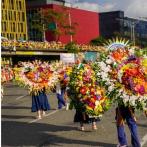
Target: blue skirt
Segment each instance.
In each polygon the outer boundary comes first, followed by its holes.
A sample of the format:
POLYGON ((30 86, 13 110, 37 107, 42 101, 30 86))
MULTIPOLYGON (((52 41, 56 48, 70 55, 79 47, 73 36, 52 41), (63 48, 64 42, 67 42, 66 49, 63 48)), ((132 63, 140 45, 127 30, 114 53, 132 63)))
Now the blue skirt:
POLYGON ((50 109, 50 107, 47 97, 48 96, 44 93, 46 92, 40 92, 39 95, 32 95, 32 109, 31 107, 32 112, 37 112, 35 111, 41 110, 46 111, 50 109))

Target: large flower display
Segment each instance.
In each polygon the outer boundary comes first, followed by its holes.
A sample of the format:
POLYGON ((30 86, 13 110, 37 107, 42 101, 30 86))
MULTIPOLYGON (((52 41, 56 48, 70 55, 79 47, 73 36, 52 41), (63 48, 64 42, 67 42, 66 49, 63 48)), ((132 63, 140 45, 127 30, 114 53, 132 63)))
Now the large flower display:
POLYGON ((1 58, 1 83, 3 84, 10 81, 14 78, 14 75, 12 67, 9 62, 9 60, 4 60, 4 62, 1 58))
MULTIPOLYGON (((21 42, 23 41, 11 40, 3 40, 3 38, 1 44, 3 48, 11 48, 9 49, 16 47, 16 50, 22 50, 20 49, 27 50, 37 50, 35 49, 40 50, 46 50, 51 51, 55 50, 57 51, 61 51, 65 50, 65 44, 64 44, 60 42, 56 42, 54 41, 50 42, 44 41, 46 42, 30 41, 25 41, 21 42)), ((83 51, 105 51, 105 48, 102 46, 96 46, 81 44, 77 44, 77 46, 78 50, 83 51)))
POLYGON ((15 79, 18 84, 29 88, 30 93, 37 95, 39 91, 45 90, 43 89, 45 88, 47 90, 51 90, 57 82, 58 80, 58 73, 53 69, 56 69, 57 64, 50 64, 47 62, 43 62, 43 63, 40 61, 36 61, 32 62, 22 62, 22 66, 19 70, 15 70, 15 79))
POLYGON ((78 64, 73 67, 73 71, 70 76, 70 80, 69 84, 70 92, 69 96, 71 100, 71 104, 77 109, 81 109, 81 110, 86 112, 89 116, 99 116, 105 112, 109 107, 110 102, 108 98, 105 95, 105 90, 99 86, 97 85, 96 80, 95 73, 91 65, 87 64, 79 63, 81 64, 78 64))
POLYGON ((101 85, 104 86, 107 92, 107 96, 111 98, 120 105, 131 106, 137 109, 143 110, 147 110, 147 57, 138 57, 133 54, 132 49, 127 48, 125 47, 118 48, 120 47, 118 47, 108 53, 110 54, 100 62, 97 62, 95 66, 97 66, 97 78, 101 85))

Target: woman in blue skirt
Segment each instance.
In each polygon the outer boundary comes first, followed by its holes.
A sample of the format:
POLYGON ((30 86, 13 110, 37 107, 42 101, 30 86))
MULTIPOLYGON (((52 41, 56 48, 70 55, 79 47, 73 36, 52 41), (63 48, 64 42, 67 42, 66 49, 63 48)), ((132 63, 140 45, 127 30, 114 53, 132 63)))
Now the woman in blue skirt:
POLYGON ((45 88, 44 90, 40 92, 36 95, 32 95, 32 109, 31 107, 32 112, 37 112, 38 116, 36 117, 39 119, 43 118, 41 117, 45 115, 45 111, 50 110, 50 105, 48 101, 47 96, 45 92, 45 88))

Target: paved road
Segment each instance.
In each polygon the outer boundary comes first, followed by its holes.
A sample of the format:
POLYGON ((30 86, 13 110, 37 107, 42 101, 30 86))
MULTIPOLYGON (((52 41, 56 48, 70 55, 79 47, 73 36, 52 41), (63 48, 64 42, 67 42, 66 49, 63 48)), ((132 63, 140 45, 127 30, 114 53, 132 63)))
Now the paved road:
MULTIPOLYGON (((2 116, 2 147, 11 146, 17 146, 22 147, 29 146, 27 147, 36 146, 40 146, 57 147, 61 146, 66 147, 95 147, 93 146, 100 147, 115 147, 117 143, 117 139, 116 132, 114 117, 115 112, 114 111, 114 107, 110 110, 102 117, 101 121, 97 122, 98 131, 92 131, 90 124, 86 126, 86 131, 84 132, 79 131, 78 128, 79 124, 73 123, 73 119, 75 111, 73 110, 68 110, 68 111, 64 109, 60 110, 57 109, 57 100, 55 94, 48 94, 48 98, 51 105, 51 110, 47 112, 47 115, 43 119, 39 120, 35 119, 35 113, 31 113, 31 98, 28 94, 26 89, 17 87, 19 86, 9 83, 4 87, 5 94, 4 92, 4 97, 2 103, 2 112, 1 110, 2 116)), ((138 123, 138 130, 141 140, 143 147, 147 147, 147 118, 140 112, 137 113, 138 123)), ((126 125, 126 129, 128 136, 128 140, 129 144, 131 144, 129 131, 126 125)))

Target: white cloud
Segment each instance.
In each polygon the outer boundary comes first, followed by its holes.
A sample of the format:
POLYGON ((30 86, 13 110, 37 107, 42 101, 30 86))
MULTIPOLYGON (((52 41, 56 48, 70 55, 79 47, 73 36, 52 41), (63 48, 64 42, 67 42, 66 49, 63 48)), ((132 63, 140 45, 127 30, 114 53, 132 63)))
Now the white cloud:
POLYGON ((75 4, 73 4, 79 7, 79 8, 97 12, 97 11, 101 12, 112 11, 120 10, 124 11, 126 16, 138 18, 136 17, 147 17, 147 0, 105 0, 103 1, 97 0, 91 1, 93 0, 77 0, 79 1, 74 0, 75 4))
POLYGON ((105 12, 113 10, 114 6, 115 5, 110 3, 106 3, 103 5, 99 5, 99 11, 101 12, 105 12))
POLYGON ((77 8, 91 11, 98 12, 99 12, 98 8, 98 4, 95 3, 83 2, 80 3, 79 1, 77 4, 76 2, 73 6, 73 7, 77 7, 77 8))
POLYGON ((130 0, 133 2, 129 5, 127 6, 129 7, 126 7, 125 11, 127 15, 137 17, 147 17, 147 0, 133 0, 135 1, 130 0))

